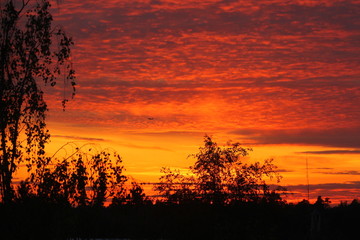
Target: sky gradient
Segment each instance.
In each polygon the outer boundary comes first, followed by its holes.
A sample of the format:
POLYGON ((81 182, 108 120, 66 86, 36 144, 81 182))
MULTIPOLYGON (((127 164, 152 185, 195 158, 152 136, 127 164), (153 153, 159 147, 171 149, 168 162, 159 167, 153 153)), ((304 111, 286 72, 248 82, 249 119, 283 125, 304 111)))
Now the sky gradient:
POLYGON ((231 139, 253 148, 249 161, 259 161, 272 157, 283 177, 282 185, 286 186, 295 193, 288 198, 301 199, 305 197, 306 183, 305 163, 308 158, 312 200, 321 194, 336 201, 360 197, 360 1, 282 0, 251 1, 217 0, 157 0, 85 1, 65 0, 54 11, 55 24, 61 25, 75 41, 72 60, 77 74, 77 93, 75 99, 69 102, 66 111, 62 111, 60 102, 63 96, 70 96, 70 91, 63 91, 61 85, 53 89, 45 87, 46 97, 50 109, 48 120, 52 138, 51 148, 55 149, 67 142, 92 142, 114 148, 123 156, 127 173, 140 181, 156 181, 161 166, 184 168, 192 164, 193 160, 187 158, 187 154, 196 153, 202 142, 204 134, 210 134, 221 146, 231 139))

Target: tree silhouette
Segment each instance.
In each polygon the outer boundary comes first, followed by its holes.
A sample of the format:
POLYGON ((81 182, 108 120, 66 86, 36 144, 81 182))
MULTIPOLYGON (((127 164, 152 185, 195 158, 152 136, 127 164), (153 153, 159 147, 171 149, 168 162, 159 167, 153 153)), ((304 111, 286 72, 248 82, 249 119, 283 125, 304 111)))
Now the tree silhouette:
MULTIPOLYGON (((3 202, 7 203, 13 199, 14 193, 12 182, 13 174, 21 162, 26 161, 28 166, 42 166, 47 160, 44 156, 44 146, 50 136, 46 128, 45 121, 47 106, 43 98, 43 92, 39 85, 40 81, 55 87, 58 75, 63 75, 73 88, 73 95, 75 91, 75 74, 70 62, 70 48, 73 44, 72 39, 68 37, 62 29, 52 27, 52 16, 50 12, 50 1, 46 0, 37 1, 29 0, 19 1, 7 0, 0 3, 0 78, 0 196, 3 202), (53 39, 56 39, 57 47, 53 47, 53 39)), ((67 100, 65 98, 62 103, 64 107, 67 100)))
POLYGON ((131 205, 135 205, 139 206, 149 204, 151 204, 151 202, 148 198, 144 192, 144 190, 141 186, 141 185, 134 181, 131 184, 131 189, 130 187, 129 193, 126 198, 127 198, 127 204, 131 205))
POLYGON ((281 201, 280 193, 275 189, 271 190, 269 185, 265 181, 266 178, 276 178, 279 183, 281 178, 275 170, 276 166, 272 164, 272 160, 265 160, 263 164, 257 162, 249 164, 244 162, 242 158, 246 156, 251 149, 241 147, 239 143, 231 143, 226 147, 220 147, 207 134, 204 138, 204 146, 199 148, 199 153, 190 155, 192 157, 196 159, 194 165, 190 167, 191 174, 187 176, 180 173, 179 170, 173 170, 165 168, 161 170, 164 174, 160 179, 160 184, 154 188, 160 192, 168 202, 176 203, 180 203, 184 201, 192 201, 197 200, 209 204, 221 205, 239 202, 257 202, 261 201, 270 202, 277 202, 281 201))
POLYGON ((103 206, 106 200, 117 196, 125 194, 125 184, 127 177, 123 175, 124 168, 122 164, 122 159, 117 153, 106 150, 98 151, 94 148, 87 148, 87 144, 80 148, 76 148, 75 152, 68 157, 61 159, 54 159, 40 171, 36 171, 31 173, 30 177, 21 183, 17 190, 17 197, 19 201, 25 201, 30 198, 33 197, 52 203, 70 205, 74 207, 83 206, 103 206))
POLYGON ((239 143, 234 143, 229 147, 221 148, 208 136, 204 136, 204 147, 199 147, 199 153, 191 155, 189 155, 197 160, 191 170, 197 176, 198 182, 198 192, 206 202, 216 204, 223 204, 226 200, 226 185, 231 176, 233 170, 232 167, 241 164, 240 157, 247 156, 250 149, 242 148, 239 143))

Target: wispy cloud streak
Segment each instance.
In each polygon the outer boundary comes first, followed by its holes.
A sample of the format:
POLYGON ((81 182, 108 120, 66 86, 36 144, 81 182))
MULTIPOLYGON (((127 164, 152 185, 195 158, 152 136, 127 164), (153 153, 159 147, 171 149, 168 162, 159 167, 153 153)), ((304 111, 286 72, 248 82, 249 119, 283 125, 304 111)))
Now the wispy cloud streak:
POLYGON ((338 154, 360 154, 360 150, 326 150, 324 151, 311 151, 297 152, 300 154, 316 154, 314 155, 318 154, 321 155, 338 154))

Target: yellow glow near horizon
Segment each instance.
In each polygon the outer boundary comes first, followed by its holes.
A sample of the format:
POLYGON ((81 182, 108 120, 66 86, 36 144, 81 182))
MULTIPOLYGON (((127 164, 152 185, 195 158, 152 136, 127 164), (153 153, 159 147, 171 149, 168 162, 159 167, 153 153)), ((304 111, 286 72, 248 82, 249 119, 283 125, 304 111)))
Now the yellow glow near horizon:
MULTIPOLYGON (((129 176, 139 182, 157 182, 161 175, 160 171, 161 167, 168 167, 187 170, 194 163, 194 159, 188 158, 189 154, 197 153, 199 147, 203 145, 203 138, 204 134, 179 132, 158 133, 150 132, 148 134, 133 132, 112 131, 101 129, 87 132, 82 130, 76 132, 75 128, 69 127, 67 131, 59 125, 57 131, 55 123, 51 123, 53 137, 47 148, 48 154, 52 154, 65 144, 72 141, 80 147, 85 144, 93 143, 96 148, 101 149, 109 148, 118 152, 122 157, 125 168, 125 175, 129 176), (77 138, 70 136, 78 136, 77 138)), ((304 186, 301 191, 295 186, 307 184, 306 171, 306 159, 308 160, 309 174, 309 181, 311 186, 332 183, 344 183, 357 182, 358 175, 346 174, 350 169, 356 173, 360 168, 357 162, 358 154, 350 155, 337 154, 325 155, 307 154, 303 152, 324 151, 332 149, 318 146, 290 145, 255 145, 242 147, 252 147, 253 151, 242 161, 249 162, 262 162, 266 159, 274 159, 274 163, 278 168, 279 174, 283 177, 279 185, 286 187, 295 194, 287 197, 288 201, 299 201, 307 196, 304 186)), ((350 200, 358 195, 350 190, 346 196, 338 196, 347 190, 338 189, 339 193, 327 190, 312 189, 310 193, 313 200, 319 195, 332 198, 336 202, 343 200, 350 200)), ((227 139, 223 134, 214 133, 212 138, 221 146, 226 145, 227 140, 231 140, 231 135, 227 139)), ((145 188, 149 194, 154 194, 150 187, 146 186, 145 188)), ((61 151, 57 154, 61 157, 65 152, 61 151)), ((278 184, 270 180, 270 184, 278 184)))

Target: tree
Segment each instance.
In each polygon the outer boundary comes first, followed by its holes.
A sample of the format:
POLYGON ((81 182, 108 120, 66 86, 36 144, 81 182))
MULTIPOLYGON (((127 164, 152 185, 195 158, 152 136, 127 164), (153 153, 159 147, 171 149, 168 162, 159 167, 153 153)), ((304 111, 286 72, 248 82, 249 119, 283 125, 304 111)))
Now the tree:
MULTIPOLYGON (((58 76, 63 75, 65 79, 63 84, 70 83, 73 88, 73 96, 75 92, 75 74, 70 61, 70 48, 73 44, 72 39, 68 37, 60 27, 53 28, 51 24, 53 20, 50 10, 50 0, 24 0, 20 1, 10 0, 0 2, 0 23, 1 27, 0 32, 0 128, 0 196, 3 202, 7 203, 13 199, 14 193, 12 182, 13 175, 20 163, 26 161, 28 168, 33 166, 40 167, 50 159, 44 157, 44 148, 50 136, 45 123, 47 107, 43 97, 43 92, 40 87, 41 82, 52 86, 56 85, 58 76), (53 43, 53 39, 56 39, 57 47, 53 43)), ((62 103, 64 107, 68 99, 64 99, 62 103)))
POLYGON ((127 204, 131 205, 135 205, 139 206, 149 204, 153 203, 148 199, 148 198, 144 192, 144 190, 141 186, 141 185, 134 181, 131 184, 131 189, 130 187, 129 193, 126 198, 127 202, 127 204))
MULTIPOLYGON (((87 144, 81 147, 77 147, 73 153, 61 159, 52 159, 51 164, 46 165, 41 171, 38 170, 31 173, 30 177, 21 183, 17 190, 18 201, 25 201, 30 197, 39 199, 43 201, 60 204, 67 204, 75 207, 82 206, 103 206, 106 200, 110 198, 125 194, 125 184, 127 177, 123 175, 124 168, 122 164, 122 159, 115 151, 105 150, 99 151, 87 144)), ((70 143, 62 147, 64 148, 71 145, 70 143)))
POLYGON ((271 190, 269 185, 265 181, 266 178, 276 178, 279 183, 281 177, 275 172, 276 166, 272 164, 272 160, 267 160, 262 164, 258 162, 252 163, 244 163, 243 157, 247 156, 251 149, 241 147, 239 143, 229 143, 227 147, 220 147, 207 134, 204 138, 204 146, 199 148, 199 153, 190 155, 196 160, 194 164, 190 169, 192 176, 184 176, 177 170, 163 169, 164 176, 160 177, 160 184, 154 188, 161 193, 166 198, 168 202, 180 203, 184 200, 190 201, 197 200, 209 204, 221 205, 239 202, 278 202, 282 200, 276 189, 271 190))
POLYGON ((191 170, 197 176, 198 182, 198 192, 202 195, 204 200, 209 203, 220 204, 224 203, 227 197, 226 190, 226 185, 231 177, 232 171, 233 171, 232 166, 237 166, 241 164, 240 157, 247 156, 250 149, 242 148, 239 143, 233 143, 230 147, 222 148, 217 145, 207 134, 204 138, 204 147, 199 147, 199 153, 191 155, 189 155, 197 160, 191 170))

